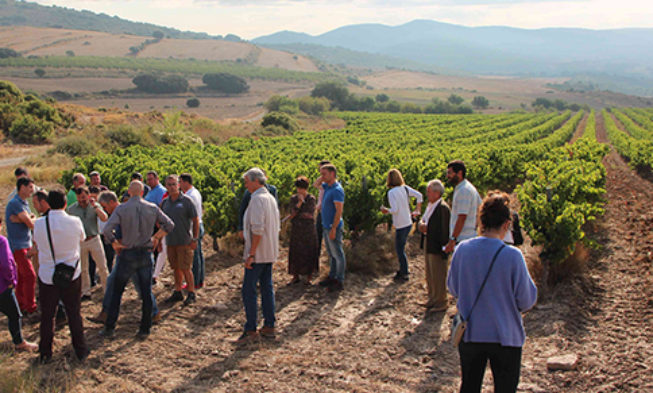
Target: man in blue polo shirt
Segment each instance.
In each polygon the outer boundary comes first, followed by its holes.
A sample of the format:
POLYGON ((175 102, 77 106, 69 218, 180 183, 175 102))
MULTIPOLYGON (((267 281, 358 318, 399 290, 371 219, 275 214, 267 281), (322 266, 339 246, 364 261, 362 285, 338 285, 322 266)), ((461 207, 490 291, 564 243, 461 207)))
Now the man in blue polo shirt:
POLYGON ((343 222, 342 218, 345 196, 344 190, 336 178, 337 174, 335 165, 327 164, 320 168, 321 176, 324 182, 322 185, 324 191, 321 208, 322 224, 324 231, 323 235, 325 243, 330 259, 330 272, 328 277, 319 283, 322 286, 328 287, 329 292, 341 291, 344 287, 344 278, 346 266, 346 261, 343 246, 343 222))
POLYGON ((36 275, 31 261, 29 258, 28 253, 32 247, 32 240, 31 231, 34 227, 34 217, 30 210, 28 202, 34 192, 34 183, 32 179, 26 177, 22 177, 17 180, 16 195, 8 202, 5 214, 7 235, 10 247, 16 264, 18 281, 15 293, 20 308, 23 313, 31 313, 36 311, 37 307, 35 299, 36 275))

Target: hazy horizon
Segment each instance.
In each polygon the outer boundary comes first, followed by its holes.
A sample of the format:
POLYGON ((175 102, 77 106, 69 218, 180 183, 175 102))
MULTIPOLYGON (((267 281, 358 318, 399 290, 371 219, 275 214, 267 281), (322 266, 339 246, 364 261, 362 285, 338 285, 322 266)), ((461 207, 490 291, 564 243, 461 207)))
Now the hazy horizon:
POLYGON ((623 0, 617 7, 613 1, 603 0, 423 0, 390 1, 374 0, 345 1, 293 0, 146 0, 36 0, 41 5, 54 5, 116 16, 136 22, 143 22, 214 35, 235 34, 247 40, 285 30, 318 35, 345 25, 375 23, 396 26, 418 19, 426 19, 467 26, 502 26, 531 29, 550 28, 582 28, 598 30, 628 28, 653 28, 653 7, 641 0, 623 0))

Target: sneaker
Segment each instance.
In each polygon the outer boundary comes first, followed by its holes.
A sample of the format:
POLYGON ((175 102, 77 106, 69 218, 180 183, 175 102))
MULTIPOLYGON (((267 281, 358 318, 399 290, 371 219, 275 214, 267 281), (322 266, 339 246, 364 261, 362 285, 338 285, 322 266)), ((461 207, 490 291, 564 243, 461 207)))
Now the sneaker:
POLYGON ((327 291, 331 293, 335 292, 339 292, 343 290, 344 290, 344 285, 340 281, 334 280, 334 283, 327 288, 327 291))
POLYGON ((327 287, 331 285, 332 285, 335 280, 329 277, 328 277, 324 279, 320 281, 319 281, 318 285, 323 287, 327 287))
POLYGON ((183 301, 184 299, 182 294, 181 291, 174 291, 170 297, 165 300, 165 303, 174 303, 179 301, 183 301))
POLYGON ((114 329, 108 328, 106 326, 100 330, 98 334, 102 337, 108 339, 113 338, 114 334, 114 329))
POLYGON ((38 350, 38 345, 25 340, 23 340, 23 342, 14 346, 16 351, 21 351, 34 352, 38 350))
POLYGON ((187 306, 195 302, 196 300, 196 296, 194 292, 189 292, 185 301, 184 302, 184 306, 187 306))
POLYGON ((161 321, 162 317, 160 312, 153 316, 152 317, 151 322, 154 326, 154 324, 158 324, 161 321))
POLYGON ((87 316, 87 320, 94 323, 104 324, 106 322, 107 316, 106 312, 102 311, 97 316, 93 317, 94 316, 88 317, 87 316))
POLYGON ((139 329, 139 330, 136 336, 138 340, 144 340, 148 338, 150 334, 150 330, 145 330, 139 329))
POLYGON ((203 288, 204 284, 205 283, 202 282, 198 283, 196 286, 195 284, 195 289, 199 289, 203 288))
POLYGON ((275 329, 276 328, 270 327, 265 326, 260 329, 259 330, 260 337, 261 336, 265 338, 276 338, 275 329))
POLYGON ((244 344, 252 341, 258 338, 258 334, 257 331, 245 331, 236 341, 237 344, 244 344))

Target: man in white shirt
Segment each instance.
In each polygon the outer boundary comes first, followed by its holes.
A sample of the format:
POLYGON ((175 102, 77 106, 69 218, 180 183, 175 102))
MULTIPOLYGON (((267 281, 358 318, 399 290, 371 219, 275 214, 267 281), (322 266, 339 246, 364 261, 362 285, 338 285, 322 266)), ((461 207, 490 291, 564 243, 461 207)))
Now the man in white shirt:
POLYGON ((46 364, 51 358, 54 329, 53 324, 55 313, 59 300, 65 305, 66 313, 75 353, 78 359, 83 360, 87 357, 89 352, 84 336, 81 312, 81 284, 80 245, 86 238, 82 221, 77 217, 70 216, 65 212, 66 202, 66 193, 62 190, 53 190, 48 193, 47 201, 51 209, 45 216, 36 220, 34 227, 34 242, 38 245, 39 259, 39 300, 41 304, 41 320, 39 349, 41 362, 46 364), (55 269, 55 264, 65 264, 75 268, 70 287, 63 289, 55 285, 52 279, 55 269), (48 237, 48 225, 51 233, 48 237))
POLYGON ((258 168, 252 168, 243 175, 245 186, 251 194, 251 199, 245 212, 243 223, 243 231, 245 243, 244 252, 244 265, 245 269, 242 290, 243 301, 246 314, 246 322, 243 333, 237 342, 245 342, 257 336, 257 282, 260 286, 264 321, 264 327, 260 330, 260 334, 265 337, 274 337, 275 331, 275 303, 272 276, 272 265, 278 259, 279 249, 279 234, 280 224, 278 207, 275 199, 264 186, 266 179, 264 172, 258 168))
POLYGON ((478 209, 482 202, 482 200, 476 188, 465 178, 466 174, 466 168, 464 163, 458 159, 449 163, 447 169, 447 178, 449 183, 455 186, 452 204, 450 223, 450 239, 445 248, 445 253, 452 253, 456 244, 460 242, 477 236, 476 228, 478 209))
POLYGON ((194 279, 195 289, 203 288, 205 276, 205 262, 202 250, 202 239, 205 232, 202 217, 203 212, 202 203, 202 197, 199 191, 193 185, 192 175, 188 173, 182 173, 179 177, 179 186, 182 192, 191 199, 196 208, 199 220, 199 237, 197 241, 197 247, 194 252, 192 270, 194 279))

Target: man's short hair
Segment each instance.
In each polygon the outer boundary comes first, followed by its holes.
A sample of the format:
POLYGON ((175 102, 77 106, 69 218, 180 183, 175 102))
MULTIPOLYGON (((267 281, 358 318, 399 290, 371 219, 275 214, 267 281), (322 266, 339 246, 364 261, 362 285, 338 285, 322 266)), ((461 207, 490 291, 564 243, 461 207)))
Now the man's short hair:
POLYGON ((88 192, 91 194, 99 194, 100 192, 101 191, 99 187, 95 186, 89 186, 88 188, 88 192))
POLYGON ((466 167, 463 161, 459 160, 453 160, 455 161, 451 161, 448 165, 447 168, 452 168, 452 170, 456 173, 463 171, 462 172, 462 177, 465 178, 466 176, 466 167))
POLYGON ((332 173, 337 174, 337 171, 336 167, 332 164, 325 164, 319 169, 325 169, 332 173))
POLYGON ((308 189, 309 185, 309 181, 307 177, 303 176, 299 176, 295 181, 294 183, 295 187, 302 189, 308 189))
POLYGON ((133 172, 131 176, 131 180, 138 180, 142 181, 143 180, 143 176, 138 172, 133 172))
POLYGON ((243 174, 243 178, 247 178, 250 181, 258 181, 260 185, 261 184, 266 184, 264 183, 268 180, 264 172, 261 168, 255 167, 253 167, 247 171, 243 174))
POLYGON ((24 167, 17 167, 14 172, 15 177, 17 178, 21 176, 28 176, 28 172, 26 168, 24 167))
POLYGON ((80 186, 75 189, 75 193, 78 195, 84 192, 88 194, 90 193, 89 190, 90 189, 86 186, 80 186))
POLYGON ((321 167, 327 164, 331 164, 331 162, 327 160, 323 160, 319 162, 318 166, 321 167))
POLYGON ((118 203, 118 199, 116 194, 112 191, 104 191, 99 194, 98 201, 100 203, 105 203, 107 204, 111 202, 115 202, 118 203))
POLYGON ((41 201, 47 201, 47 198, 48 194, 45 190, 41 189, 35 192, 33 196, 34 197, 38 200, 41 201))
POLYGON ((444 187, 443 183, 439 180, 438 179, 434 179, 429 182, 427 186, 427 189, 429 189, 435 192, 439 192, 441 196, 443 193, 444 195, 444 187))
POLYGON ((167 185, 167 184, 169 180, 173 180, 177 182, 179 182, 179 176, 175 174, 171 174, 167 176, 166 175, 165 182, 166 187, 167 185))
POLYGON ((66 195, 64 191, 60 189, 54 189, 49 191, 47 198, 47 201, 51 209, 55 209, 56 210, 65 208, 66 202, 66 195))
POLYGON ((97 171, 92 171, 89 175, 90 177, 99 176, 100 176, 100 173, 97 171))
POLYGON ((33 179, 32 179, 28 177, 23 177, 16 180, 16 189, 19 190, 23 186, 30 186, 28 185, 34 183, 33 179))
POLYGON ((193 183, 192 175, 188 173, 183 173, 179 175, 179 179, 192 185, 193 183))
POLYGON ((152 170, 148 171, 146 174, 146 176, 149 175, 151 175, 157 179, 159 178, 158 173, 156 171, 152 170))
POLYGON ((75 173, 72 178, 74 182, 75 181, 79 181, 80 179, 84 179, 85 181, 85 176, 81 173, 75 173))

